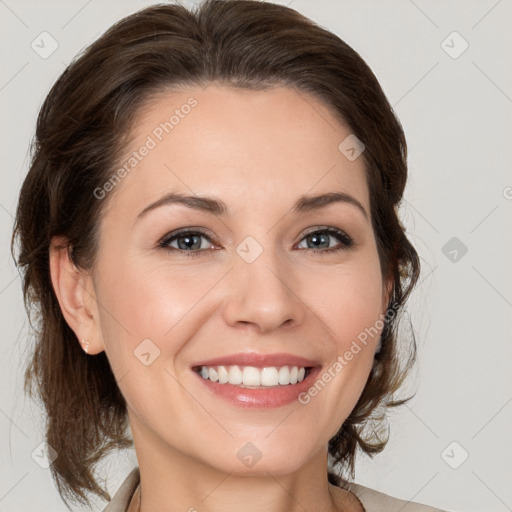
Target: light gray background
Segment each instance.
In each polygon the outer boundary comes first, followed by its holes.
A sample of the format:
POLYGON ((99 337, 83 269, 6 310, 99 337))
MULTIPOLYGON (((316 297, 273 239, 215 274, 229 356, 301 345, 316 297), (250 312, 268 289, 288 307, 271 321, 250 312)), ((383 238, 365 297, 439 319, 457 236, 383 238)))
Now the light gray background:
MULTIPOLYGON (((276 3, 288 4, 334 32, 356 49, 373 69, 404 126, 410 151, 410 176, 401 216, 424 264, 421 282, 411 298, 409 310, 419 346, 419 362, 412 387, 419 389, 415 399, 391 417, 391 439, 385 452, 372 460, 360 458, 356 481, 393 495, 455 511, 512 511, 512 440, 510 434, 512 411, 512 392, 509 375, 512 358, 512 278, 511 274, 512 160, 512 72, 510 67, 512 6, 510 0, 455 1, 411 0, 377 1, 289 0, 276 3), (448 254, 454 247, 443 248, 453 236, 467 247, 467 253, 448 254), (455 59, 444 50, 458 54, 464 41, 450 34, 456 30, 470 47, 455 59), (463 459, 467 451, 469 458, 456 469, 463 459)), ((153 2, 118 0, 109 2, 96 0, 31 1, 0 0, 1 53, 0 102, 2 125, 0 212, 0 234, 4 250, 0 254, 0 315, 2 337, 0 365, 0 511, 65 511, 48 472, 35 463, 30 455, 43 440, 43 411, 23 397, 22 378, 27 346, 27 323, 22 303, 20 281, 8 250, 17 194, 28 165, 28 144, 33 134, 37 112, 47 92, 72 57, 118 19, 153 2), (45 30, 59 43, 56 52, 43 60, 30 45, 45 30)), ((137 460, 130 450, 107 460, 101 469, 113 494, 137 460)), ((98 501, 95 510, 102 510, 104 503, 98 501)))

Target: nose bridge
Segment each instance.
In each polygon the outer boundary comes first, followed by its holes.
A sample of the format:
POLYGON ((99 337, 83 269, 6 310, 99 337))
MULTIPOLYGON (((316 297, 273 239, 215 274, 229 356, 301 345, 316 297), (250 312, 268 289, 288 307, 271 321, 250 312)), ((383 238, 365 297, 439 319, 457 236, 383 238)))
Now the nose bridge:
POLYGON ((249 236, 238 245, 234 254, 234 267, 230 279, 228 302, 225 309, 226 320, 231 326, 239 322, 257 324, 261 331, 268 331, 285 323, 294 324, 303 320, 303 307, 293 286, 293 271, 279 253, 272 240, 272 236, 267 236, 263 245, 253 237, 249 236))

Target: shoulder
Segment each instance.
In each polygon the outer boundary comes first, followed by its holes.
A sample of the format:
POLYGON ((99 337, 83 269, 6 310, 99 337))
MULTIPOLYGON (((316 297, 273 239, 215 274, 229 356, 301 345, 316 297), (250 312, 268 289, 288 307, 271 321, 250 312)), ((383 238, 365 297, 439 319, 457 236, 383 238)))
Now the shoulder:
POLYGON ((104 512, 126 512, 132 497, 140 481, 139 467, 135 467, 129 474, 123 482, 111 500, 103 511, 104 512))
POLYGON ((388 495, 361 485, 353 483, 350 483, 344 488, 354 494, 360 500, 364 507, 366 512, 445 512, 443 510, 414 502, 395 498, 388 495))

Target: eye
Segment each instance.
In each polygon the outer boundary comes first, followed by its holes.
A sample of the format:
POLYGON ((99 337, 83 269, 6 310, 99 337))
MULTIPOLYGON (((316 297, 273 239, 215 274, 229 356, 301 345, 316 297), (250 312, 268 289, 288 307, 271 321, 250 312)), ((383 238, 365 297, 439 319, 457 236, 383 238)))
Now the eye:
POLYGON ((302 247, 307 251, 311 251, 325 253, 330 253, 348 249, 354 245, 353 239, 348 235, 342 231, 336 228, 325 227, 321 229, 316 228, 316 231, 311 231, 301 240, 303 240, 312 245, 312 247, 302 247), (337 239, 342 244, 337 246, 331 247, 329 242, 333 238, 337 239), (322 249, 319 251, 315 251, 315 249, 322 249))
MULTIPOLYGON (((180 231, 171 233, 167 235, 158 242, 158 246, 170 251, 178 251, 182 254, 188 256, 196 256, 208 249, 215 249, 212 240, 212 236, 201 230, 193 230, 189 228, 180 231)), ((353 239, 344 232, 336 228, 328 227, 320 229, 316 227, 315 231, 310 231, 303 239, 307 244, 311 244, 312 247, 298 247, 303 250, 318 253, 330 253, 348 249, 355 245, 353 239), (333 238, 341 242, 337 246, 331 247, 330 243, 333 238)))
POLYGON ((188 229, 166 235, 157 245, 162 248, 181 252, 187 256, 194 256, 200 254, 200 252, 209 248, 213 248, 210 236, 204 232, 199 230, 192 230, 188 229), (211 243, 203 243, 203 240, 207 240, 211 243))

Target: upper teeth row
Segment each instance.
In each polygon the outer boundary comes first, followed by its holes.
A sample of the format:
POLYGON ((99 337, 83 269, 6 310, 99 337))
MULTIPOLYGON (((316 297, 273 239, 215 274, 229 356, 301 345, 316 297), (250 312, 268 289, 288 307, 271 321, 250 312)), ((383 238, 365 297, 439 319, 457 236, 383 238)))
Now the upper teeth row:
POLYGON ((228 383, 233 385, 258 386, 270 386, 294 384, 303 380, 305 376, 305 368, 296 366, 270 367, 259 368, 248 366, 241 367, 235 365, 227 367, 223 366, 210 367, 206 366, 202 366, 200 370, 201 376, 206 379, 223 384, 228 383))

